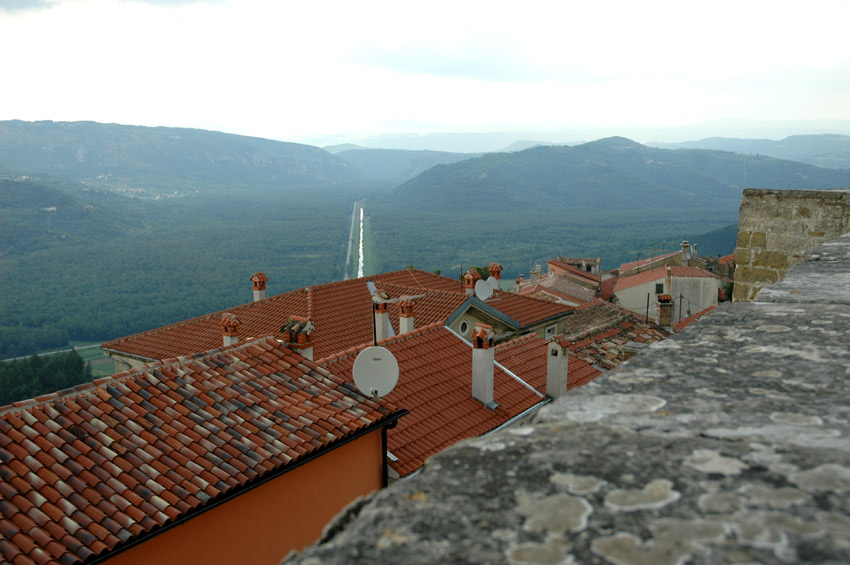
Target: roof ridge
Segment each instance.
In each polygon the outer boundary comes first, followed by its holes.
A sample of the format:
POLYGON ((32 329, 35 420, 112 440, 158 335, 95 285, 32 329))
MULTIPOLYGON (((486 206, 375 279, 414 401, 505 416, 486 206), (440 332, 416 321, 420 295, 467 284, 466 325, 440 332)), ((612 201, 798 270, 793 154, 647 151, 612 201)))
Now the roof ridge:
MULTIPOLYGON (((409 338, 423 334, 445 326, 444 322, 438 321, 412 330, 403 334, 381 339, 377 341, 377 345, 381 346, 387 344, 403 341, 409 338)), ((368 347, 376 344, 372 341, 368 341, 333 354, 315 361, 316 365, 324 367, 358 353, 368 347)))
POLYGON ((140 332, 105 342, 103 344, 114 343, 121 343, 131 338, 136 338, 140 336, 154 335, 158 333, 191 324, 199 321, 211 319, 224 314, 244 310, 262 304, 303 293, 311 287, 303 287, 257 301, 250 302, 224 309, 211 313, 191 318, 156 328, 151 329, 140 332))
POLYGON ((427 293, 435 293, 453 296, 457 296, 466 295, 466 293, 462 291, 453 291, 423 287, 419 288, 402 285, 395 283, 376 281, 376 284, 384 287, 390 287, 418 291, 424 291, 427 293))

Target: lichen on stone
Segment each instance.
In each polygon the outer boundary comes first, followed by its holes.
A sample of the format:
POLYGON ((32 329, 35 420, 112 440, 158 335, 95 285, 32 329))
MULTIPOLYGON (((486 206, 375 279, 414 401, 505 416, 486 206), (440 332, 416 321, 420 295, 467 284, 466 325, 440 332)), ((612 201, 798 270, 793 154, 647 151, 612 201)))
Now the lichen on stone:
POLYGON ((647 484, 643 489, 620 489, 611 491, 605 498, 605 506, 616 511, 628 512, 641 510, 658 509, 678 500, 682 496, 679 492, 673 489, 673 483, 666 479, 655 479, 647 484))
POLYGON ((530 531, 546 531, 555 533, 574 532, 580 532, 586 528, 588 518, 593 512, 593 507, 585 498, 561 493, 547 496, 543 494, 520 491, 516 493, 517 505, 516 511, 525 518, 524 529, 530 531))
POLYGON ((740 474, 742 470, 748 467, 747 464, 735 458, 727 457, 714 450, 702 449, 697 449, 683 461, 683 465, 696 469, 705 473, 719 473, 727 476, 740 474))

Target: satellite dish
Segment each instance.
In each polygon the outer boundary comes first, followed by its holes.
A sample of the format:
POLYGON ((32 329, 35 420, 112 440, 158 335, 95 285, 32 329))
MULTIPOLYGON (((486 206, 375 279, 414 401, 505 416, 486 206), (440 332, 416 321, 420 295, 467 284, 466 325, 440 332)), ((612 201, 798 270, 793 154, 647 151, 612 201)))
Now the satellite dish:
POLYGON ((487 282, 491 288, 491 289, 495 291, 495 290, 499 289, 499 280, 492 276, 490 276, 487 280, 487 282))
POLYGON ((483 301, 485 301, 492 296, 493 290, 489 283, 483 279, 479 279, 475 285, 475 293, 476 297, 483 301))
POLYGON ((398 382, 399 370, 397 361, 388 349, 378 346, 370 346, 360 352, 354 362, 352 370, 354 382, 358 389, 364 394, 370 397, 382 397, 392 391, 398 382))

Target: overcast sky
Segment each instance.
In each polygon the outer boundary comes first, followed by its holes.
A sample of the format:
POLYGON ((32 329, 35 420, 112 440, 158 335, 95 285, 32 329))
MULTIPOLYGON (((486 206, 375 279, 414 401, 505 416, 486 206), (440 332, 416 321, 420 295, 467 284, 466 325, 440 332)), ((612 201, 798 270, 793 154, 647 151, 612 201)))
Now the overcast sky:
POLYGON ((0 0, 0 119, 113 122, 134 125, 192 127, 313 144, 387 133, 654 126, 667 127, 730 118, 765 120, 850 119, 850 0, 736 1, 567 0, 548 2, 439 0, 345 1, 222 0, 218 1, 42 0, 0 0))

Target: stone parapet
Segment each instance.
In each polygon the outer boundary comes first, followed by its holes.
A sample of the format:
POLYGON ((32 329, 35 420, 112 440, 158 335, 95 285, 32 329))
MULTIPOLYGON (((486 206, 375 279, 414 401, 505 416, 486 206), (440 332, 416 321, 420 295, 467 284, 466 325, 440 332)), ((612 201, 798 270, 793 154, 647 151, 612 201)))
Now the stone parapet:
POLYGON ((460 443, 431 458, 420 473, 357 502, 328 527, 320 542, 289 558, 286 563, 594 563, 850 563, 850 406, 850 233, 811 252, 791 268, 781 283, 761 291, 754 302, 722 305, 679 334, 651 346, 625 364, 542 409, 533 422, 460 443))
POLYGON ((739 230, 735 253, 736 268, 733 301, 748 301, 753 299, 761 288, 781 280, 791 265, 801 260, 806 252, 826 241, 833 239, 850 230, 850 188, 828 191, 798 190, 744 189, 739 218, 739 230))

